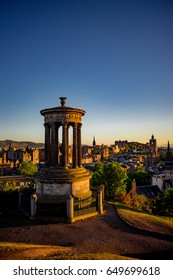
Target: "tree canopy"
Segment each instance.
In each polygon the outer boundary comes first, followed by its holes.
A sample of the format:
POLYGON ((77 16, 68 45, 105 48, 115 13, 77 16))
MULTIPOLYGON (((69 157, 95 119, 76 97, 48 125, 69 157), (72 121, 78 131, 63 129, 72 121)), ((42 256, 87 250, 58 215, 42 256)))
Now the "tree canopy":
POLYGON ((173 188, 169 188, 169 189, 162 191, 158 197, 157 198, 155 202, 155 210, 157 214, 162 215, 173 215, 173 188))
POLYGON ((38 171, 37 166, 35 165, 31 162, 22 162, 19 168, 20 174, 23 175, 27 175, 31 176, 37 173, 38 171))
POLYGON ((140 167, 138 167, 138 168, 128 174, 128 192, 131 189, 132 181, 135 179, 137 186, 143 186, 148 184, 148 174, 145 170, 144 168, 140 167))
POLYGON ((100 163, 95 166, 93 170, 93 175, 91 181, 91 186, 95 187, 99 187, 102 183, 104 185, 105 189, 105 198, 109 200, 114 200, 116 196, 125 191, 126 187, 126 183, 127 177, 126 171, 122 168, 120 164, 116 162, 112 162, 114 163, 100 163))

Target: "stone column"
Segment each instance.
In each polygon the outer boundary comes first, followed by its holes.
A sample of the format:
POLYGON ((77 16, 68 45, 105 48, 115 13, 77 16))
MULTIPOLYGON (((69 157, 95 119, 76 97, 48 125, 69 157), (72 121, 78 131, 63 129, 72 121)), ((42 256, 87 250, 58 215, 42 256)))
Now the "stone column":
POLYGON ((101 213, 99 214, 103 214, 103 199, 102 192, 100 189, 98 196, 98 211, 101 213))
POLYGON ((73 166, 75 169, 78 165, 77 160, 78 162, 78 155, 77 157, 78 153, 77 140, 77 123, 74 123, 73 126, 73 166))
POLYGON ((68 146, 67 148, 68 142, 67 144, 68 138, 68 130, 67 123, 63 123, 62 127, 63 129, 62 134, 63 132, 62 147, 62 166, 66 168, 67 168, 67 152, 68 146))
POLYGON ((77 150, 78 148, 78 166, 81 167, 82 167, 82 158, 81 143, 81 130, 82 124, 78 124, 77 140, 78 145, 77 150))
POLYGON ((71 224, 74 220, 74 199, 70 194, 67 201, 67 217, 70 223, 71 221, 71 224))
POLYGON ((59 166, 60 162, 59 149, 59 131, 60 125, 61 124, 57 123, 57 163, 59 166))
POLYGON ((136 194, 136 182, 134 178, 132 182, 132 187, 131 192, 132 194, 136 194))
POLYGON ((46 123, 44 124, 45 128, 45 165, 47 165, 47 167, 50 163, 50 127, 48 123, 46 123))
POLYGON ((103 184, 101 184, 99 188, 100 191, 101 189, 102 193, 102 198, 104 202, 104 196, 105 196, 104 192, 104 188, 105 188, 103 184))
POLYGON ((31 217, 35 217, 36 215, 37 207, 36 202, 37 204, 37 197, 34 193, 31 197, 31 217))
POLYGON ((70 127, 68 123, 67 128, 67 138, 66 142, 67 148, 67 167, 69 163, 69 127, 70 127))
POLYGON ((51 150, 50 148, 51 152, 51 159, 50 161, 52 166, 55 166, 57 163, 57 144, 58 146, 57 139, 57 127, 56 123, 51 123, 51 150))

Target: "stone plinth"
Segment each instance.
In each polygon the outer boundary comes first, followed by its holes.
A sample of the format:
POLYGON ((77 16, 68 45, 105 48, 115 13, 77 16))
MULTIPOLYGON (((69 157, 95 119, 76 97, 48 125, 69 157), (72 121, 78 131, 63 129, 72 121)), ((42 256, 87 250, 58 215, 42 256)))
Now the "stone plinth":
POLYGON ((86 169, 82 168, 73 169, 51 168, 45 168, 40 171, 38 176, 37 178, 37 182, 36 193, 38 197, 38 201, 48 200, 52 199, 55 200, 62 200, 66 199, 70 195, 77 199, 84 199, 91 196, 90 185, 90 180, 91 176, 90 174, 86 169))

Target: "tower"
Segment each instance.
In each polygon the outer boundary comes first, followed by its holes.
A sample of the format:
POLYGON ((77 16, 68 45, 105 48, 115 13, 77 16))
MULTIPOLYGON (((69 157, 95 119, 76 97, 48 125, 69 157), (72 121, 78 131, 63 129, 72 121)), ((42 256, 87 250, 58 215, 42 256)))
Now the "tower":
MULTIPOLYGON (((36 192, 38 199, 38 203, 40 211, 46 207, 46 205, 53 205, 50 207, 57 207, 58 204, 65 204, 69 196, 72 196, 76 200, 89 199, 93 193, 90 190, 90 180, 91 176, 88 170, 82 167, 81 161, 82 157, 81 152, 81 136, 82 118, 85 114, 84 110, 66 106, 66 97, 60 97, 61 102, 61 106, 41 110, 40 114, 44 117, 45 137, 45 165, 38 173, 36 181, 36 192), (72 159, 72 163, 69 164, 68 150, 69 144, 69 128, 72 127, 73 139, 72 150, 73 148, 72 159), (62 135, 61 151, 59 151, 60 135, 62 135)), ((64 207, 64 216, 66 211, 64 207)))
POLYGON ((93 146, 97 146, 96 145, 95 135, 93 138, 93 146))
POLYGON ((157 147, 157 142, 155 138, 154 139, 154 135, 152 135, 150 141, 149 139, 150 146, 149 144, 151 156, 153 157, 157 157, 158 156, 157 147))
POLYGON ((171 161, 173 159, 170 147, 169 140, 168 142, 166 156, 166 160, 171 161))

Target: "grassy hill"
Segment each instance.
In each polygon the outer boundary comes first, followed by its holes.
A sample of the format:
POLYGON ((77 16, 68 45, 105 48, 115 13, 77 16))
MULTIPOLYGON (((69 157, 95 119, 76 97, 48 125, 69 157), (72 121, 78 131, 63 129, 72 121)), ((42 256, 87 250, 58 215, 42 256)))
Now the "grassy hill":
POLYGON ((137 228, 138 228, 164 234, 173 235, 173 218, 171 217, 167 217, 152 215, 143 211, 138 210, 130 208, 122 204, 116 202, 115 206, 117 210, 119 215, 124 221, 133 226, 137 228))

